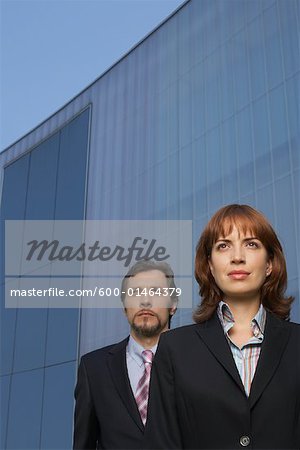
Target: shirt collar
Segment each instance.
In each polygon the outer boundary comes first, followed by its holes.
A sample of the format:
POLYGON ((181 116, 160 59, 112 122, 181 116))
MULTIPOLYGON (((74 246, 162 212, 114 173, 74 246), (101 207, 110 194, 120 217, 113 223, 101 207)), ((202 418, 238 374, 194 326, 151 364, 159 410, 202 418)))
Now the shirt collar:
MULTIPOLYGON (((220 301, 217 309, 217 313, 225 333, 227 333, 231 329, 234 324, 234 318, 232 313, 228 304, 223 301, 220 301)), ((266 317, 266 310, 261 303, 259 309, 255 316, 252 320, 252 327, 254 336, 257 338, 263 337, 265 327, 266 317)))
POLYGON ((262 304, 260 304, 260 307, 257 313, 253 319, 252 322, 254 327, 255 324, 258 327, 259 331, 259 332, 262 336, 264 334, 266 319, 266 311, 262 304))
MULTIPOLYGON (((144 360, 142 356, 142 352, 146 349, 141 345, 130 335, 127 346, 127 353, 136 361, 139 366, 141 366, 144 364, 144 360)), ((155 354, 158 344, 154 345, 150 350, 155 354)))

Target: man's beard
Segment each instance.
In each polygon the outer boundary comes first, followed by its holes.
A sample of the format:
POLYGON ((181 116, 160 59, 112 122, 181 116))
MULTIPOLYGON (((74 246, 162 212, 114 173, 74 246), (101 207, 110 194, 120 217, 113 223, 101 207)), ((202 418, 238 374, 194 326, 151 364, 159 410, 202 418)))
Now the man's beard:
POLYGON ((156 316, 157 320, 157 322, 155 325, 149 326, 147 321, 144 320, 144 323, 141 325, 136 325, 135 322, 135 317, 133 320, 131 327, 135 332, 138 335, 142 337, 146 337, 150 338, 156 336, 160 334, 163 328, 162 324, 159 318, 159 317, 156 316))

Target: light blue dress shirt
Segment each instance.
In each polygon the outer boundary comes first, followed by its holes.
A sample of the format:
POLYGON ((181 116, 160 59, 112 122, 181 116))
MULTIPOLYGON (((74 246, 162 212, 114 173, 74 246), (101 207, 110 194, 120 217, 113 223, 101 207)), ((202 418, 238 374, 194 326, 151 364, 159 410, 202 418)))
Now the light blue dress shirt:
MULTIPOLYGON (((143 374, 145 369, 142 353, 145 350, 143 346, 136 342, 132 336, 130 336, 127 346, 126 353, 126 358, 128 374, 133 394, 135 394, 139 381, 143 374)), ((149 349, 155 354, 158 343, 155 346, 149 349)))

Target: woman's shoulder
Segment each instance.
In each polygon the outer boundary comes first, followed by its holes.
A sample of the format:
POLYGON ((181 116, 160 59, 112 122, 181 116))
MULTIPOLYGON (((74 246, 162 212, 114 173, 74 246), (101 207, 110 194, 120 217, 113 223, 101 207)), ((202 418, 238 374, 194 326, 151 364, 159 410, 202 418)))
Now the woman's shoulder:
POLYGON ((273 325, 278 326, 290 327, 293 328, 298 329, 300 328, 300 324, 289 319, 285 320, 279 317, 275 314, 272 312, 267 310, 267 322, 269 322, 273 325))
POLYGON ((162 334, 160 338, 164 341, 171 344, 177 343, 192 343, 195 339, 199 340, 199 334, 201 328, 207 326, 207 321, 202 323, 195 323, 188 325, 178 327, 167 331, 162 334))
POLYGON ((292 321, 287 322, 288 324, 288 326, 290 326, 292 330, 299 334, 300 336, 300 324, 292 321))
POLYGON ((283 327, 288 330, 291 335, 296 335, 300 340, 300 324, 293 321, 287 320, 283 320, 276 317, 272 314, 270 314, 271 318, 271 320, 275 326, 276 327, 283 327))
POLYGON ((169 340, 175 340, 190 336, 194 334, 196 330, 199 325, 195 324, 190 324, 171 329, 169 330, 164 333, 163 332, 164 339, 169 340))
POLYGON ((289 328, 290 332, 290 336, 292 340, 293 341, 297 343, 298 347, 299 351, 300 350, 299 345, 300 347, 300 324, 295 322, 290 321, 286 323, 289 328))

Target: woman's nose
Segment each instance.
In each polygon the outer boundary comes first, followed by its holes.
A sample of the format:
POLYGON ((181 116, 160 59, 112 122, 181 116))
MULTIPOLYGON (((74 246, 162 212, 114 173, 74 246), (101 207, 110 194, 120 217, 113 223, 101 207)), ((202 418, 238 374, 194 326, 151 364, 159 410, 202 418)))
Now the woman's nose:
POLYGON ((232 248, 231 261, 234 263, 241 263, 245 262, 245 253, 243 247, 239 246, 233 246, 232 248))

